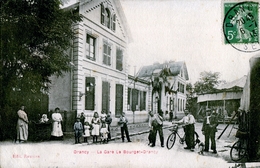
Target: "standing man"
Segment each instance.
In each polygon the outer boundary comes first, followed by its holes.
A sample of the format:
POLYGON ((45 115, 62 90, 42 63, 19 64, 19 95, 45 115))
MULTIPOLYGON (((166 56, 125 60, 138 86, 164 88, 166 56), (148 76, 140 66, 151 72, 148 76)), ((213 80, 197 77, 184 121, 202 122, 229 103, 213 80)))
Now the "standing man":
POLYGON ((176 122, 179 123, 183 123, 185 126, 184 130, 185 132, 185 141, 187 146, 183 148, 186 149, 191 149, 189 150, 194 151, 194 140, 195 128, 194 123, 195 125, 195 119, 193 115, 186 109, 185 108, 184 114, 185 112, 185 116, 180 120, 176 122))
POLYGON ((125 116, 125 112, 122 112, 122 114, 120 118, 119 122, 118 122, 121 128, 121 132, 122 142, 124 142, 124 132, 126 135, 126 139, 127 137, 128 142, 131 142, 129 135, 128 128, 127 123, 128 125, 128 120, 125 116))
POLYGON ((153 131, 152 136, 152 143, 151 147, 154 147, 156 142, 157 131, 158 132, 159 132, 160 141, 161 143, 161 147, 164 147, 164 142, 163 127, 162 129, 163 125, 163 111, 161 110, 160 109, 157 115, 157 113, 153 114, 152 119, 152 126, 153 130, 152 133, 153 131))
POLYGON ((23 106, 21 106, 20 110, 16 113, 18 114, 17 129, 17 143, 22 143, 26 141, 27 141, 28 137, 28 120, 27 115, 24 110, 26 108, 23 106))
POLYGON ((216 149, 215 134, 217 131, 218 119, 216 114, 214 110, 212 112, 210 116, 210 110, 206 111, 206 117, 204 119, 202 128, 202 132, 205 137, 205 147, 204 151, 207 152, 209 151, 209 138, 211 141, 211 148, 213 151, 213 153, 217 153, 216 149))

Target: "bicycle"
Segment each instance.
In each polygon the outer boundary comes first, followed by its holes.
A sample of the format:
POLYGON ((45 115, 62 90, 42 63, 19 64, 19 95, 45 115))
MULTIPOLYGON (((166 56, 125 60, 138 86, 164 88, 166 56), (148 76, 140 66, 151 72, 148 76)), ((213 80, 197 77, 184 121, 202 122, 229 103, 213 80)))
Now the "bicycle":
MULTIPOLYGON (((178 132, 178 128, 179 128, 178 124, 174 124, 172 128, 173 129, 169 129, 171 132, 172 133, 168 136, 166 144, 167 148, 170 149, 174 146, 176 139, 176 134, 179 138, 179 143, 182 144, 185 142, 185 133, 182 138, 181 136, 180 136, 178 132)), ((196 144, 193 146, 195 146, 199 143, 200 143, 199 137, 197 133, 195 131, 194 133, 196 137, 194 144, 196 144)))
POLYGON ((244 158, 248 159, 248 141, 247 136, 248 138, 248 134, 249 133, 245 132, 238 131, 236 137, 239 137, 239 140, 233 144, 232 148, 231 146, 230 154, 231 160, 236 162, 242 160, 244 158))

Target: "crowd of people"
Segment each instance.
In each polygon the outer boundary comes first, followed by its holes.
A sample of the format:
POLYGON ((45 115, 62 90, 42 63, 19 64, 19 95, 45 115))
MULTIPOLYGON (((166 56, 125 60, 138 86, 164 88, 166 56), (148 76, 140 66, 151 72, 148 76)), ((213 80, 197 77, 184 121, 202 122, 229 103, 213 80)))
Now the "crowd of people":
POLYGON ((84 141, 82 142, 86 143, 89 143, 89 137, 92 136, 93 138, 93 143, 97 143, 98 141, 98 137, 100 137, 100 143, 108 143, 111 138, 110 127, 112 122, 111 113, 112 112, 108 112, 107 115, 103 110, 100 115, 96 112, 94 112, 93 119, 92 117, 91 122, 86 121, 84 114, 85 113, 81 113, 81 114, 79 117, 78 116, 74 125, 75 139, 75 144, 80 143, 80 138, 83 137, 84 141))
MULTIPOLYGON (((105 113, 103 110, 99 116, 98 112, 94 112, 93 116, 90 122, 87 121, 83 112, 77 117, 73 127, 75 136, 75 144, 81 143, 80 139, 82 138, 84 143, 89 143, 89 139, 92 135, 93 143, 97 143, 100 137, 100 143, 108 143, 111 138, 111 129, 110 129, 112 121, 111 112, 105 113)), ((211 149, 213 153, 217 153, 216 146, 215 135, 217 131, 218 122, 218 118, 217 113, 213 110, 207 110, 206 115, 203 121, 202 129, 202 133, 205 137, 205 142, 199 145, 203 147, 203 151, 199 151, 202 153, 205 152, 209 152, 209 142, 211 141, 211 149)), ((151 111, 149 113, 149 127, 150 129, 148 137, 150 147, 154 147, 156 142, 157 131, 159 133, 160 143, 161 147, 164 147, 163 122, 163 111, 159 110, 157 114, 151 111)), ((177 121, 172 121, 173 124, 182 124, 184 128, 186 147, 183 148, 189 150, 194 151, 195 143, 195 124, 196 122, 194 117, 188 110, 184 110, 185 116, 181 120, 177 121)), ((52 122, 51 140, 63 140, 62 121, 62 115, 60 114, 60 110, 57 106, 51 116, 51 120, 48 119, 46 114, 43 114, 39 122, 42 123, 52 122)), ((24 106, 21 106, 17 113, 18 117, 17 126, 17 132, 16 143, 22 143, 28 140, 28 125, 29 121, 24 106)), ((124 142, 126 137, 127 141, 131 142, 128 129, 128 120, 123 111, 119 119, 118 123, 119 127, 120 125, 122 142, 124 142)))

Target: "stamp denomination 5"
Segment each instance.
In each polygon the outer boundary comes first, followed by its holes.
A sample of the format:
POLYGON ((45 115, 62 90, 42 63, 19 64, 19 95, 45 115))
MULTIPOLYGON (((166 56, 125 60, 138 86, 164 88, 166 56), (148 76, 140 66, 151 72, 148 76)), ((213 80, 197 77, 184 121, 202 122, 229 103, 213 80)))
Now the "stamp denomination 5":
POLYGON ((245 1, 247 2, 234 3, 230 2, 224 3, 224 14, 225 16, 223 22, 223 28, 224 38, 225 36, 224 42, 225 44, 229 44, 236 49, 240 51, 247 52, 252 52, 260 50, 259 39, 259 23, 258 19, 259 15, 259 6, 258 2, 253 2, 245 1))

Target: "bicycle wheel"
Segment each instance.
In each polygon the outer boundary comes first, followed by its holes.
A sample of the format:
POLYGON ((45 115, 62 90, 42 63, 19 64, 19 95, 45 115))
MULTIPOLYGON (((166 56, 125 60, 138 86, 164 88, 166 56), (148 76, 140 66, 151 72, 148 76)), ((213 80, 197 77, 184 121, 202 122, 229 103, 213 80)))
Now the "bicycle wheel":
POLYGON ((171 149, 174 145, 176 138, 176 133, 172 133, 168 136, 166 145, 168 149, 171 149))
POLYGON ((240 141, 238 141, 231 147, 230 154, 231 160, 236 161, 238 161, 245 157, 246 153, 246 149, 243 145, 242 141, 238 140, 240 141))

